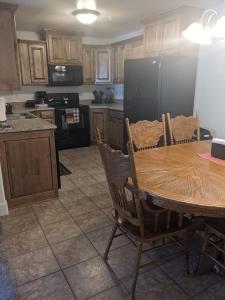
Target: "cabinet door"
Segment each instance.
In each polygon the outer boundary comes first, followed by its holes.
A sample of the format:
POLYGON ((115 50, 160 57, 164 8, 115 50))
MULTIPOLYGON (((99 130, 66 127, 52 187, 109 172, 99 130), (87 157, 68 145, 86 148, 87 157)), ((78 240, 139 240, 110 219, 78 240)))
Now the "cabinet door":
POLYGON ((117 83, 123 83, 124 81, 124 69, 125 51, 125 45, 119 45, 114 48, 114 68, 113 72, 114 76, 114 82, 117 83))
POLYGON ((66 57, 67 63, 74 64, 81 64, 82 62, 82 58, 81 43, 80 39, 75 37, 68 36, 66 37, 65 35, 64 40, 64 41, 66 49, 66 57))
POLYGON ((18 46, 19 44, 19 53, 20 65, 20 69, 22 84, 25 85, 30 85, 31 83, 31 72, 30 63, 28 46, 27 42, 19 41, 18 46))
POLYGON ((96 74, 95 83, 97 84, 112 83, 112 65, 111 61, 112 57, 112 49, 110 48, 100 48, 95 50, 95 68, 96 74))
POLYGON ((161 29, 160 22, 158 21, 154 22, 153 22, 147 25, 146 25, 145 29, 144 40, 144 48, 145 56, 154 56, 159 55, 160 45, 161 33, 161 29))
POLYGON ((47 84, 48 82, 47 60, 46 48, 45 44, 31 44, 28 46, 29 52, 30 65, 31 83, 34 84, 39 84, 43 83, 47 84))
POLYGON ((0 59, 0 91, 11 91, 20 89, 20 82, 19 69, 17 47, 16 33, 15 26, 14 13, 17 7, 18 6, 4 3, 0 3, 0 54, 1 52, 0 59))
POLYGON ((13 198, 44 192, 53 189, 52 173, 52 169, 50 153, 50 145, 49 138, 42 137, 44 138, 18 140, 12 141, 8 141, 5 143, 8 169, 10 184, 11 198, 13 198))
POLYGON ((67 53, 66 44, 64 39, 63 36, 60 35, 48 34, 47 37, 48 56, 49 63, 66 63, 67 61, 67 53))
POLYGON ((94 49, 91 47, 85 47, 84 45, 83 50, 83 76, 84 84, 94 84, 95 80, 94 65, 94 49))
POLYGON ((91 109, 90 112, 91 130, 91 139, 94 143, 96 140, 96 131, 97 127, 100 131, 102 136, 103 141, 104 140, 106 140, 106 116, 105 109, 91 109))
POLYGON ((108 124, 107 129, 108 143, 117 149, 122 149, 123 145, 123 113, 118 111, 113 110, 109 110, 108 113, 108 124))
POLYGON ((178 49, 180 36, 179 23, 179 14, 177 13, 170 15, 162 19, 161 23, 162 33, 161 48, 161 52, 166 53, 172 53, 177 51, 178 49))
POLYGON ((134 40, 134 41, 127 44, 127 49, 126 58, 129 59, 139 59, 144 57, 144 50, 143 39, 137 39, 139 40, 134 40))

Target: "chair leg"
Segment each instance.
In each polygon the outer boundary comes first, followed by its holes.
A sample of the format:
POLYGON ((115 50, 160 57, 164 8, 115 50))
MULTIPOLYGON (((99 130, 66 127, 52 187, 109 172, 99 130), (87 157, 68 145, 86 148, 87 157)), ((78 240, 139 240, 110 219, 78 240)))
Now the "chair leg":
POLYGON ((140 264, 142 251, 143 244, 141 242, 138 247, 136 261, 135 265, 135 269, 133 281, 131 293, 132 299, 133 300, 135 299, 135 292, 136 288, 137 280, 138 277, 140 264))
POLYGON ((197 268, 196 273, 199 274, 200 274, 200 273, 202 266, 205 255, 206 250, 208 242, 210 235, 207 231, 205 234, 206 234, 204 240, 201 252, 199 259, 197 268))
POLYGON ((118 225, 116 223, 113 228, 108 242, 103 258, 104 261, 108 260, 108 254, 110 249, 115 235, 117 230, 118 225))
POLYGON ((188 238, 185 238, 184 245, 185 254, 186 262, 186 272, 188 276, 190 273, 190 258, 189 251, 190 237, 186 237, 188 238))

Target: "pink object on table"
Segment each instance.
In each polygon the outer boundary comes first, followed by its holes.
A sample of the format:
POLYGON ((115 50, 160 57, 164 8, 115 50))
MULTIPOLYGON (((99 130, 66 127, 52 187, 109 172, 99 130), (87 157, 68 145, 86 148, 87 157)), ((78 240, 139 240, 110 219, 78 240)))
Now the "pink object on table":
POLYGON ((223 160, 216 158, 211 155, 211 153, 198 153, 198 157, 199 155, 200 157, 216 163, 221 165, 225 166, 225 160, 223 160))

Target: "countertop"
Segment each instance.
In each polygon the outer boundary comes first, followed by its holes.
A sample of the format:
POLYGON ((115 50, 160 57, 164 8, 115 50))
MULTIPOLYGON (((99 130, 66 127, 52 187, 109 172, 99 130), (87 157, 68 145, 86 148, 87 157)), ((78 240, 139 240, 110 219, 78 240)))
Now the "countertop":
POLYGON ((111 109, 121 111, 123 111, 123 103, 111 103, 107 104, 91 104, 89 105, 90 109, 93 108, 93 109, 96 108, 100 108, 111 109))
MULTIPOLYGON (((7 120, 6 123, 11 127, 9 128, 1 128, 0 126, 0 134, 3 133, 8 133, 21 132, 32 131, 49 130, 53 130, 57 128, 54 124, 49 123, 49 122, 35 116, 34 118, 30 119, 25 119, 7 120)), ((30 113, 35 111, 44 110, 54 110, 54 108, 28 108, 24 107, 24 104, 14 104, 13 107, 13 113, 30 113)))
POLYGON ((11 133, 20 132, 33 131, 48 130, 52 130, 56 129, 56 126, 53 124, 49 123, 49 122, 44 120, 37 117, 30 119, 23 119, 11 120, 7 120, 7 124, 12 127, 10 128, 0 128, 0 134, 3 133, 11 133))

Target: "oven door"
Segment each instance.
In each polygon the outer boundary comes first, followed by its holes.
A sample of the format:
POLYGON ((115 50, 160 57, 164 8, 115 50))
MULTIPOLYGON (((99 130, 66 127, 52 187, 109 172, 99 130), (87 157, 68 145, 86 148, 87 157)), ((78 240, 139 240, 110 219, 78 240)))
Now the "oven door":
POLYGON ((56 108, 55 113, 55 118, 57 127, 56 134, 56 146, 58 150, 81 147, 86 147, 90 145, 90 135, 89 114, 89 110, 88 106, 84 106, 79 108, 79 123, 69 124, 67 123, 65 113, 65 109, 56 108))
POLYGON ((49 85, 54 86, 78 86, 83 84, 83 77, 82 66, 80 65, 50 65, 48 66, 49 74, 49 85))

